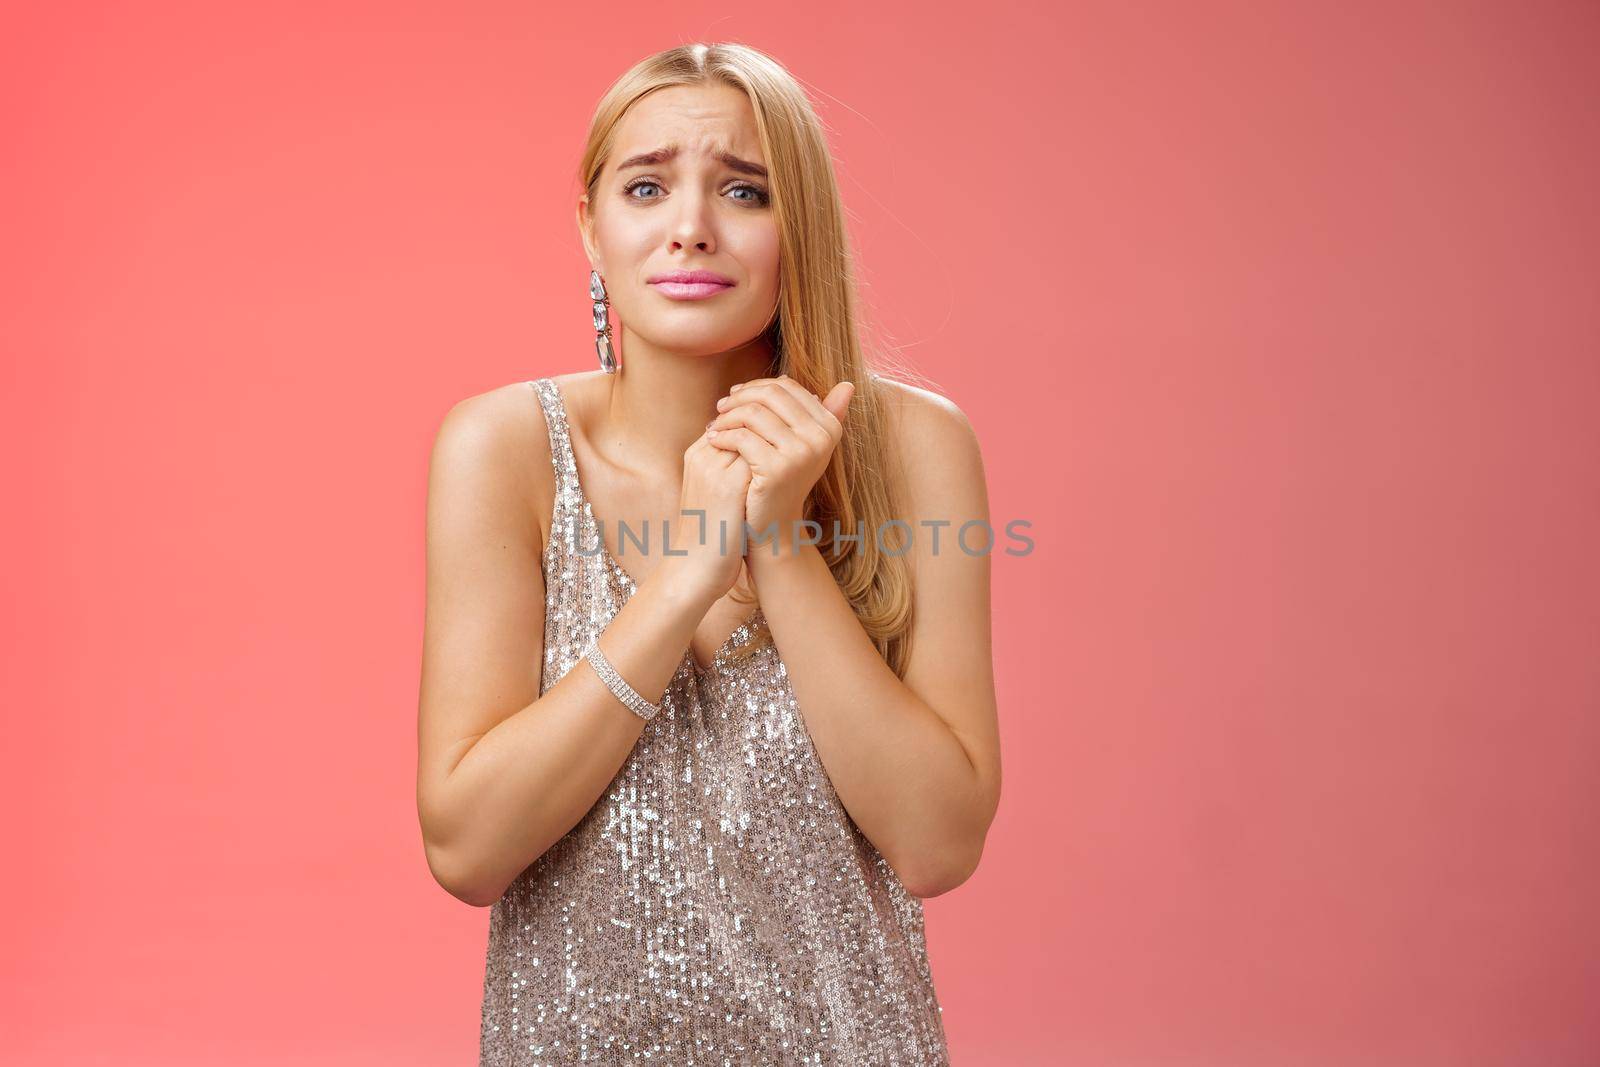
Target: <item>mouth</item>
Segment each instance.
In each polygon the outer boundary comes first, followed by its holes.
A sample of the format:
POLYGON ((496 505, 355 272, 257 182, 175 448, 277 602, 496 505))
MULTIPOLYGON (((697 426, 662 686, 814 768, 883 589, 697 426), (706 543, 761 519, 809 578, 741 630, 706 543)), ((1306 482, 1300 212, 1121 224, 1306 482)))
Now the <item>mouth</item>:
POLYGON ((732 279, 713 271, 705 269, 690 270, 678 269, 672 271, 655 274, 647 278, 648 283, 672 282, 683 283, 710 283, 726 285, 734 284, 732 279))
POLYGON ((704 270, 684 271, 680 270, 656 275, 648 279, 648 283, 652 288, 671 299, 686 300, 702 299, 713 296, 732 288, 735 284, 731 279, 711 271, 704 270))

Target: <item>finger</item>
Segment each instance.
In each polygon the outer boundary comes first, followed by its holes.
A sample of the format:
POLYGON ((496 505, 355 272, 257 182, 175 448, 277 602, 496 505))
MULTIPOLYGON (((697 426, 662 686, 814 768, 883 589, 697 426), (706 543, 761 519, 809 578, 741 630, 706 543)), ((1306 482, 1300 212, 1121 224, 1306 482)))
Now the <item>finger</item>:
POLYGON ((777 384, 784 388, 787 393, 792 396, 803 410, 823 428, 832 431, 832 424, 835 420, 833 413, 816 395, 793 379, 783 375, 777 380, 777 384))
MULTIPOLYGON (((772 382, 741 391, 736 397, 724 398, 718 402, 718 409, 725 415, 752 406, 765 407, 777 414, 792 433, 804 440, 809 446, 818 448, 830 446, 834 439, 832 430, 825 424, 819 421, 799 399, 796 394, 807 395, 801 386, 790 382, 792 390, 777 382, 772 382)), ((720 427, 724 424, 713 422, 720 427)))
POLYGON ((686 461, 709 451, 709 444, 707 433, 711 427, 708 422, 706 430, 686 447, 683 454, 686 461))
POLYGON ((842 428, 852 400, 856 392, 856 388, 853 382, 845 381, 836 384, 821 403, 825 410, 836 420, 842 436, 842 428))
POLYGON ((733 461, 738 459, 738 455, 716 447, 714 438, 707 437, 705 441, 709 455, 707 461, 715 470, 724 471, 731 465, 733 461))
POLYGON ((761 399, 781 415, 797 432, 811 437, 809 426, 814 423, 827 434, 830 441, 836 441, 842 434, 842 424, 836 415, 813 394, 792 378, 781 376, 775 379, 760 379, 717 403, 718 411, 728 410, 735 405, 748 399, 761 399))
MULTIPOLYGON (((798 429, 802 428, 804 422, 814 420, 793 394, 779 380, 762 380, 718 400, 716 406, 719 412, 733 410, 741 405, 756 402, 764 403, 788 423, 798 429)), ((804 391, 795 386, 795 390, 804 391)))
POLYGON ((763 402, 745 403, 721 414, 713 421, 712 428, 715 432, 709 439, 714 443, 724 430, 739 426, 743 426, 761 435, 772 446, 782 451, 794 452, 803 445, 793 429, 763 402))
POLYGON ((685 451, 685 461, 705 463, 715 470, 725 469, 729 464, 730 453, 715 448, 707 434, 711 428, 708 424, 707 432, 703 432, 685 451))
POLYGON ((736 427, 728 430, 719 431, 717 435, 709 440, 714 447, 734 453, 748 463, 752 470, 761 469, 772 470, 777 464, 780 455, 766 440, 752 430, 742 427, 736 427))
POLYGON ((744 388, 720 398, 717 403, 717 411, 727 411, 736 406, 758 400, 765 403, 788 421, 796 418, 805 411, 794 396, 784 387, 784 383, 775 378, 763 378, 746 384, 744 388))

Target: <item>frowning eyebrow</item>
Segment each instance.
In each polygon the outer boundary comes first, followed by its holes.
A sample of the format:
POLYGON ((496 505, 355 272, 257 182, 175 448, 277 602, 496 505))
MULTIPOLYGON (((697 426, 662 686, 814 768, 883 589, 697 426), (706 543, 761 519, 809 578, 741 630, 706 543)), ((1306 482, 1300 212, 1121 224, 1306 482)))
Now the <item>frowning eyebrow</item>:
MULTIPOLYGON (((664 164, 675 158, 680 152, 680 146, 676 144, 669 144, 656 150, 632 156, 622 161, 617 168, 618 172, 633 167, 644 167, 664 164)), ((764 178, 768 177, 768 171, 763 165, 740 158, 725 150, 720 150, 713 153, 714 157, 733 171, 764 178)))

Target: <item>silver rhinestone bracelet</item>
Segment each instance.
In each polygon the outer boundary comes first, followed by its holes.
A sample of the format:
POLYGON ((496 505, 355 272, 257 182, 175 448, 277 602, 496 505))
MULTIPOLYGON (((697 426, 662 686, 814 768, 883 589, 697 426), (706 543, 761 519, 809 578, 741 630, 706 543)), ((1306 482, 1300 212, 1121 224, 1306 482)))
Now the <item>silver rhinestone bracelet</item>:
POLYGON ((585 656, 597 674, 615 696, 636 715, 647 721, 660 712, 660 705, 648 702, 627 683, 613 667, 600 650, 597 637, 590 645, 585 656))

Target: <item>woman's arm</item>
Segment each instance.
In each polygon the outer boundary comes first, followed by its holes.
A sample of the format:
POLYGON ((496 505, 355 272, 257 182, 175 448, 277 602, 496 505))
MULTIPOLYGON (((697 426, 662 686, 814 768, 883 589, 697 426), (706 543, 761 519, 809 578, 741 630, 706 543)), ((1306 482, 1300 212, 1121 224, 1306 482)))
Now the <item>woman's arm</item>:
MULTIPOLYGON (((476 906, 490 906, 520 873, 581 820, 619 770, 646 724, 612 694, 584 659, 541 696, 538 692, 544 651, 545 587, 540 563, 543 546, 536 505, 535 472, 551 469, 544 419, 532 420, 538 434, 530 434, 523 386, 484 394, 456 405, 441 423, 432 454, 428 487, 426 617, 419 712, 418 811, 428 863, 436 880, 455 897, 476 906)), ((658 702, 686 652, 695 629, 717 597, 689 557, 669 557, 655 568, 606 627, 600 646, 617 671, 648 701, 658 702)))
MULTIPOLYGON (((962 411, 936 394, 890 383, 885 400, 904 471, 910 523, 916 602, 909 667, 904 681, 896 677, 868 637, 815 546, 752 544, 748 561, 763 609, 820 759, 849 815, 917 897, 935 896, 959 885, 976 869, 1001 791, 1001 767, 991 645, 989 533, 981 526, 968 531, 966 552, 956 540, 963 522, 990 519, 979 443, 962 411)), ((785 519, 779 526, 786 537, 792 528, 785 519)))

